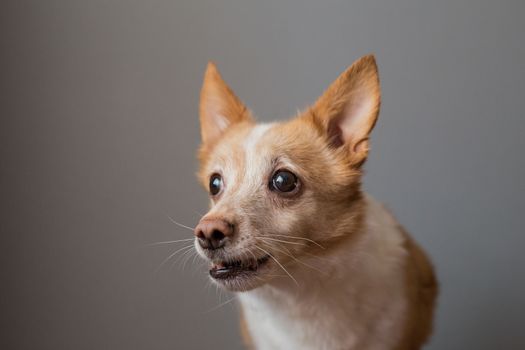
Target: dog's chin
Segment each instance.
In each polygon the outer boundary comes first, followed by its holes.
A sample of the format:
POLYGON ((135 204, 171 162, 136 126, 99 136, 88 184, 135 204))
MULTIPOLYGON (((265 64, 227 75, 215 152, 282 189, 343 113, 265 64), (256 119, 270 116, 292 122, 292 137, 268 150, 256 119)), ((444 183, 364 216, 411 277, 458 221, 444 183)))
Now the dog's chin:
POLYGON ((220 286, 230 291, 239 292, 251 290, 264 284, 266 279, 265 276, 271 268, 271 262, 269 254, 259 257, 250 257, 236 258, 221 260, 213 260, 210 265, 209 274, 211 279, 220 286))

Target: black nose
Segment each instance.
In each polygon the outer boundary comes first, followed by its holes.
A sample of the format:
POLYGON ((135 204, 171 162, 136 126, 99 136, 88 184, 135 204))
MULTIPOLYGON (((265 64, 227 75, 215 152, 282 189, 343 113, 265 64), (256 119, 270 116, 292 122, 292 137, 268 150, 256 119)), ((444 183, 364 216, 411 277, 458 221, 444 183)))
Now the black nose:
POLYGON ((211 249, 211 250, 220 248, 224 246, 225 244, 225 237, 223 233, 221 231, 215 230, 212 234, 210 238, 207 238, 203 236, 199 236, 199 242, 200 246, 204 249, 211 249))
POLYGON ((218 219, 205 219, 200 222, 195 229, 195 234, 198 238, 199 245, 204 249, 208 249, 212 250, 220 248, 224 246, 229 236, 233 235, 233 225, 228 222, 218 219))

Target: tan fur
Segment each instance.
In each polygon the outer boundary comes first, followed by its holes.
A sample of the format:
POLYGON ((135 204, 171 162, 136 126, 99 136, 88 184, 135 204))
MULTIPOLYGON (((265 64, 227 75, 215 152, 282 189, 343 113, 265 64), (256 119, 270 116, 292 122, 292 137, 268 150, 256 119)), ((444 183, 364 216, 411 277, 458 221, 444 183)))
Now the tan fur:
POLYGON ((248 326, 244 317, 242 309, 241 308, 240 317, 240 330, 242 339, 246 349, 250 350, 254 350, 255 348, 249 331, 248 326))
POLYGON ((365 112, 365 118, 361 118, 354 123, 350 123, 351 128, 341 131, 346 147, 343 148, 350 154, 352 164, 359 165, 365 160, 368 152, 368 137, 377 120, 380 104, 380 94, 379 81, 375 59, 371 54, 358 60, 337 78, 311 108, 309 117, 332 137, 334 132, 334 124, 346 118, 344 114, 357 114, 361 106, 365 100, 369 105, 365 112))
POLYGON ((212 257, 197 246, 199 253, 211 260, 259 259, 268 252, 272 258, 254 279, 223 286, 238 293, 243 306, 241 331, 249 348, 295 348, 377 349, 415 350, 422 346, 431 333, 433 309, 437 293, 437 285, 432 267, 426 256, 389 213, 361 190, 362 166, 368 155, 369 135, 377 120, 380 103, 380 90, 376 64, 373 56, 366 56, 357 61, 338 78, 310 108, 288 122, 256 125, 249 111, 224 82, 213 64, 208 65, 202 90, 200 111, 202 143, 199 153, 200 164, 199 177, 206 189, 212 174, 220 174, 223 182, 222 192, 211 198, 211 209, 201 220, 219 219, 229 221, 237 229, 226 246, 212 257), (268 189, 272 176, 277 169, 288 169, 299 177, 299 191, 289 198, 268 189))
POLYGON ((433 313, 438 292, 438 287, 433 268, 426 255, 416 242, 412 239, 404 229, 400 228, 403 232, 406 238, 405 247, 408 253, 407 261, 405 267, 405 280, 408 300, 410 300, 410 304, 403 337, 399 345, 395 350, 418 350, 424 344, 432 332, 433 324, 433 313))
MULTIPOLYGON (((208 65, 205 73, 203 86, 201 90, 200 105, 200 110, 201 135, 203 143, 203 147, 212 147, 217 140, 222 136, 224 132, 229 126, 245 122, 248 123, 252 122, 251 113, 227 85, 222 78, 215 65, 211 61, 208 65), (222 125, 221 120, 225 124, 222 125)), ((208 150, 202 149, 201 154, 208 150)))

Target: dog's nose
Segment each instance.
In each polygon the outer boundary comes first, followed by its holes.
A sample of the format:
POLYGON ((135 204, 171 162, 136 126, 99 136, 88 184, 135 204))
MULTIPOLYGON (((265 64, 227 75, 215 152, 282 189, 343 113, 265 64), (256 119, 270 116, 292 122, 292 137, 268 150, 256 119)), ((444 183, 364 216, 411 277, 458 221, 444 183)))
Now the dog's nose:
POLYGON ((197 238, 200 245, 203 249, 208 249, 212 250, 220 248, 224 246, 228 238, 233 234, 234 230, 233 224, 221 219, 205 219, 200 221, 200 222, 195 229, 194 233, 197 238))

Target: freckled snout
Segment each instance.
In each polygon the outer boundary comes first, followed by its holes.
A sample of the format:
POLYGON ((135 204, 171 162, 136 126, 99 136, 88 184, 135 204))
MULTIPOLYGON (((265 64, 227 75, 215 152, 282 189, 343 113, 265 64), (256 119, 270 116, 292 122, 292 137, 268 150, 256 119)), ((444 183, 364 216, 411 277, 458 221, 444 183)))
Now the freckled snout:
POLYGON ((207 249, 214 250, 223 247, 229 238, 233 235, 234 231, 234 226, 229 222, 222 219, 210 218, 205 218, 199 222, 195 229, 194 233, 198 240, 199 244, 203 249, 207 249))

